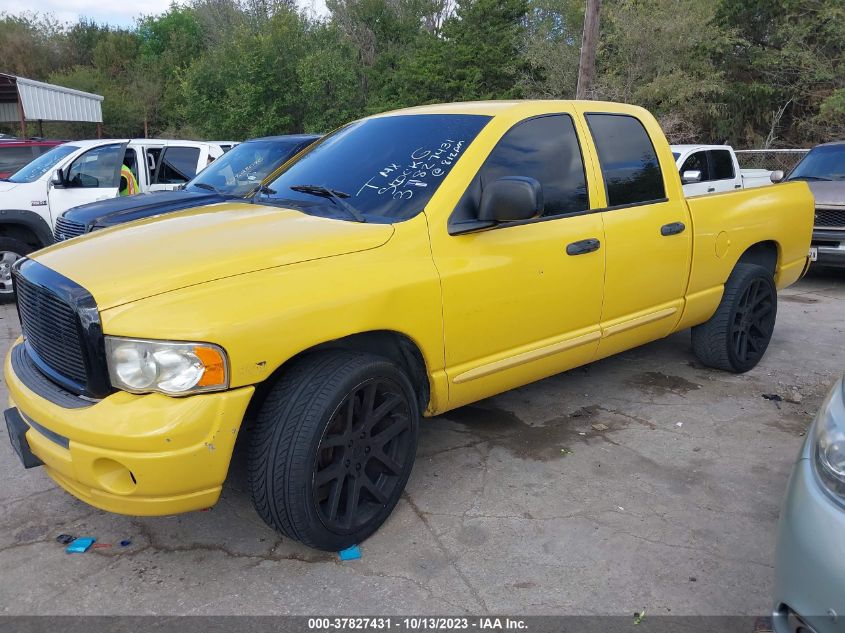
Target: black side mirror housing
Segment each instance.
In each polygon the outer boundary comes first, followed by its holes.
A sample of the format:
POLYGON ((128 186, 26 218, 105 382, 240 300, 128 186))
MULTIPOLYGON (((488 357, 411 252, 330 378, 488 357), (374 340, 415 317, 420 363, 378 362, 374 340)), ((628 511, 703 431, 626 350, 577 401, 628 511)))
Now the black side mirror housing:
POLYGON ((535 178, 510 176, 497 179, 485 187, 482 193, 479 207, 478 218, 480 222, 500 223, 533 219, 540 216, 544 209, 544 201, 542 187, 535 178))

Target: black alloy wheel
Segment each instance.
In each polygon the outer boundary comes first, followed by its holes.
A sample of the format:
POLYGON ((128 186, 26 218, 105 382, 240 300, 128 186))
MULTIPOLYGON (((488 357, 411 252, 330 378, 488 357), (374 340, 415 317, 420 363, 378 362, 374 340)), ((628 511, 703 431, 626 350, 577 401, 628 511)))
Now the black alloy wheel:
POLYGON ((319 446, 315 462, 313 490, 314 500, 320 520, 327 529, 337 533, 353 532, 365 525, 382 509, 401 484, 404 466, 408 459, 408 452, 415 449, 409 404, 398 384, 386 378, 373 378, 363 383, 347 395, 330 420, 319 446))
POLYGON ((770 285, 764 278, 756 278, 747 287, 740 298, 735 313, 731 331, 731 338, 734 354, 739 362, 743 364, 751 363, 756 364, 762 356, 772 335, 775 321, 774 297, 771 291, 770 285))

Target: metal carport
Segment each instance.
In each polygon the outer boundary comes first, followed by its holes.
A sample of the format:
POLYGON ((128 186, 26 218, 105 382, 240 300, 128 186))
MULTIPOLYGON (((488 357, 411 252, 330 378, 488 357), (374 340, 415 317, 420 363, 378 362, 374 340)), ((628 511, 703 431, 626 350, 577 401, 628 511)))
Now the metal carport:
POLYGON ((40 128, 42 121, 85 122, 97 123, 98 138, 102 129, 102 106, 103 96, 7 74, 0 72, 0 122, 19 122, 21 130, 21 136, 26 138, 26 121, 37 121, 40 128))

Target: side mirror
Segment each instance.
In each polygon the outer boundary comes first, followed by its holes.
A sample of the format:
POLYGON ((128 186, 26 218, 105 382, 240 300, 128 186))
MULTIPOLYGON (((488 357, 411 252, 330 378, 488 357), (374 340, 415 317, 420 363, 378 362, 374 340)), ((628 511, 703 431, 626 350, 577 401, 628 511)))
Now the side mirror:
POLYGON ((54 188, 63 188, 65 184, 65 178, 63 173, 61 169, 57 169, 54 173, 50 181, 51 186, 54 188))
POLYGON ((772 183, 776 183, 780 182, 784 179, 785 175, 783 170, 774 170, 770 175, 770 179, 772 183))
POLYGON ((492 222, 499 223, 532 219, 541 215, 544 209, 544 203, 542 187, 536 179, 525 177, 504 177, 494 181, 485 187, 482 193, 479 207, 478 220, 482 222, 492 222))
POLYGON ((702 172, 699 170, 689 170, 683 172, 682 177, 682 184, 688 184, 701 182, 702 176, 702 172))

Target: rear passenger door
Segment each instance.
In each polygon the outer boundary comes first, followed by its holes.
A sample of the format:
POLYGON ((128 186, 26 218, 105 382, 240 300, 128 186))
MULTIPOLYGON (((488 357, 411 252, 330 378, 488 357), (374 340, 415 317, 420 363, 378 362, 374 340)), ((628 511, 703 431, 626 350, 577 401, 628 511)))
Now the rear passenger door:
POLYGON ((601 320, 603 338, 599 346, 599 356, 605 356, 669 334, 679 318, 689 274, 692 231, 685 199, 677 194, 668 199, 664 174, 676 167, 670 155, 662 167, 650 137, 641 121, 632 115, 597 113, 584 115, 594 143, 605 186, 606 206, 602 213, 606 246, 605 292, 601 320))
POLYGON ((194 177, 197 173, 200 155, 200 147, 168 145, 158 158, 155 173, 150 187, 150 191, 174 190, 194 177))

